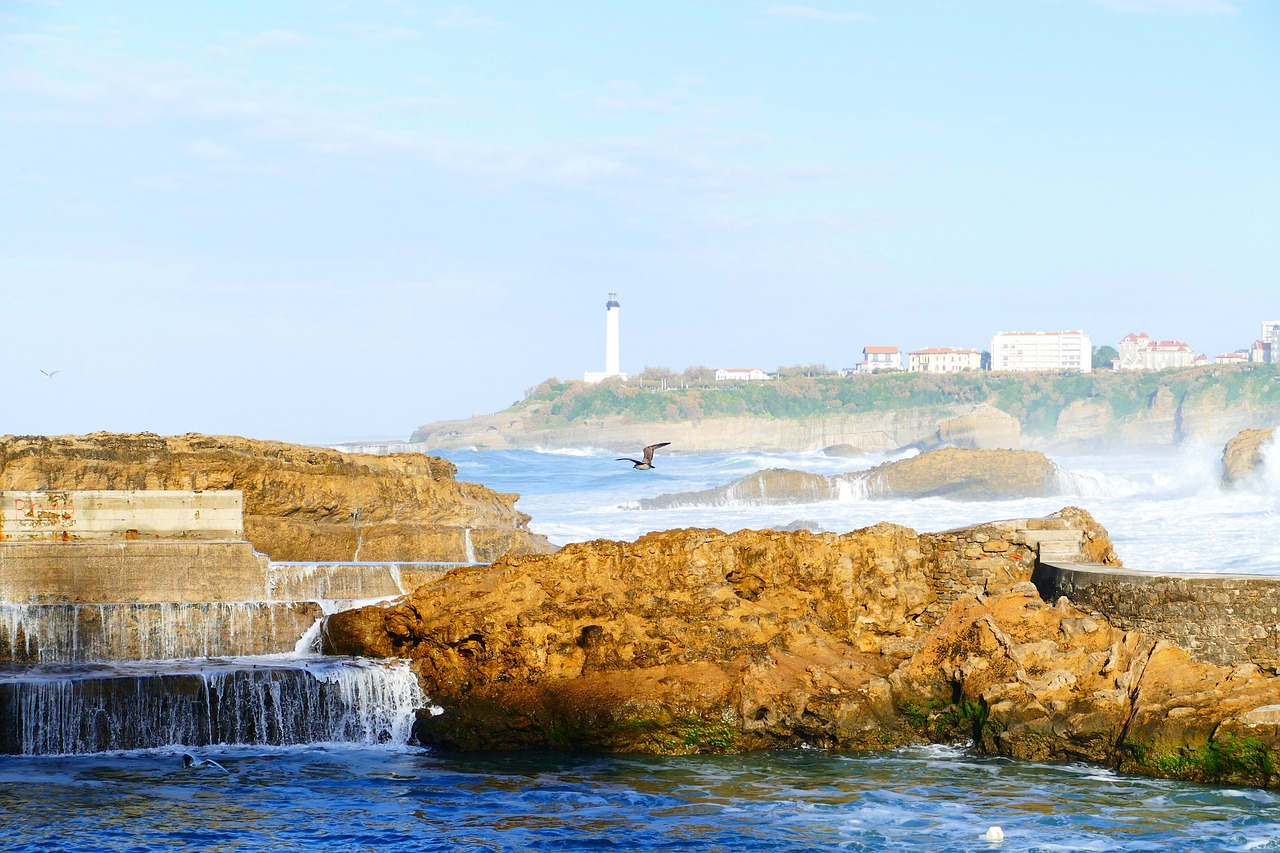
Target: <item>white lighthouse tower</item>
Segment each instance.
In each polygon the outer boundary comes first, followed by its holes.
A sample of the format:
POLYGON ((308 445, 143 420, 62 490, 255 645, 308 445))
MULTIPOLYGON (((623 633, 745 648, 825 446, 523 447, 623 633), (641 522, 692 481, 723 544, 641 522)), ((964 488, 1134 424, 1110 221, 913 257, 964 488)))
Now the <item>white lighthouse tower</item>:
POLYGON ((610 292, 606 307, 605 369, 602 373, 589 371, 584 374, 584 381, 594 383, 607 378, 616 377, 626 380, 627 376, 620 371, 620 306, 616 292, 610 292))

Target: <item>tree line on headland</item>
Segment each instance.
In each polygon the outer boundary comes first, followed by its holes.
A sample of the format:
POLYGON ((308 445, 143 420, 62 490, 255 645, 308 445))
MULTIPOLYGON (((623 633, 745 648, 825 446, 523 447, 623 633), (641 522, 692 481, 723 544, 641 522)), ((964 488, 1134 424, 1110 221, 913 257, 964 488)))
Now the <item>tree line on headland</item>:
POLYGON ((633 422, 674 423, 721 417, 797 418, 966 404, 994 406, 1018 419, 1028 435, 1050 434, 1064 408, 1081 399, 1105 404, 1117 420, 1143 410, 1158 393, 1165 392, 1177 403, 1212 392, 1220 396, 1223 405, 1265 409, 1280 406, 1280 369, 1276 365, 1252 364, 1237 366, 1208 366, 1161 371, 996 373, 976 372, 941 374, 900 372, 835 376, 818 365, 780 370, 775 379, 759 382, 718 383, 709 368, 691 368, 681 374, 655 367, 625 381, 611 380, 593 384, 551 378, 534 387, 511 409, 520 411, 529 426, 552 428, 619 415, 633 422))

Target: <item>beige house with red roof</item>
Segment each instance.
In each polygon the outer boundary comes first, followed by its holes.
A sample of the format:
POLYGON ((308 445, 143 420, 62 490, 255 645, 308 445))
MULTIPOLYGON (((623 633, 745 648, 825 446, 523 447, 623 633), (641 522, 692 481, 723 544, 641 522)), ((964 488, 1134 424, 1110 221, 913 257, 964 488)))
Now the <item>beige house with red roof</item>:
POLYGON ((946 373, 979 370, 982 366, 982 352, 974 349, 959 349, 947 347, 936 347, 913 351, 908 354, 908 372, 946 373))

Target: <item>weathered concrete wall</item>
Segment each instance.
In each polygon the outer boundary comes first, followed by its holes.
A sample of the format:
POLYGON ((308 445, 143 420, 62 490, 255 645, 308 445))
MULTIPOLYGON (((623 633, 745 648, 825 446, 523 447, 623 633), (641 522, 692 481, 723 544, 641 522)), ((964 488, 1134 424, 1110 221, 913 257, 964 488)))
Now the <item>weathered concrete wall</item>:
POLYGON ((241 491, 132 490, 19 491, 0 491, 0 541, 59 541, 165 539, 235 540, 244 539, 243 499, 241 491))
POLYGON ((223 602, 265 601, 270 599, 266 556, 254 552, 251 542, 199 542, 177 541, 151 542, 72 542, 63 544, 0 541, 0 601, 16 603, 223 602))
POLYGON ((1100 613, 1113 624, 1125 630, 1139 630, 1170 641, 1186 649, 1201 661, 1222 665, 1236 665, 1252 663, 1269 672, 1280 673, 1280 578, 1233 574, 1155 574, 1090 564, 1042 563, 1031 576, 1044 601, 1053 602, 1063 595, 1076 606, 1100 613))

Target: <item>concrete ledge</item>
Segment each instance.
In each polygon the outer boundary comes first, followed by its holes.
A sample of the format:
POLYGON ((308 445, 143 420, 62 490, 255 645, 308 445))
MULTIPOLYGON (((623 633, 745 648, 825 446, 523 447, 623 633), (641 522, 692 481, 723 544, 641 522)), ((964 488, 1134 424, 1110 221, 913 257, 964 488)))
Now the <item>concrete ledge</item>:
POLYGON ((1264 670, 1280 675, 1280 578, 1238 574, 1151 573, 1084 563, 1039 562, 1031 578, 1044 600, 1051 603, 1063 595, 1077 607, 1100 614, 1120 629, 1141 631, 1168 640, 1188 650, 1199 661, 1223 665, 1255 664, 1264 670))

